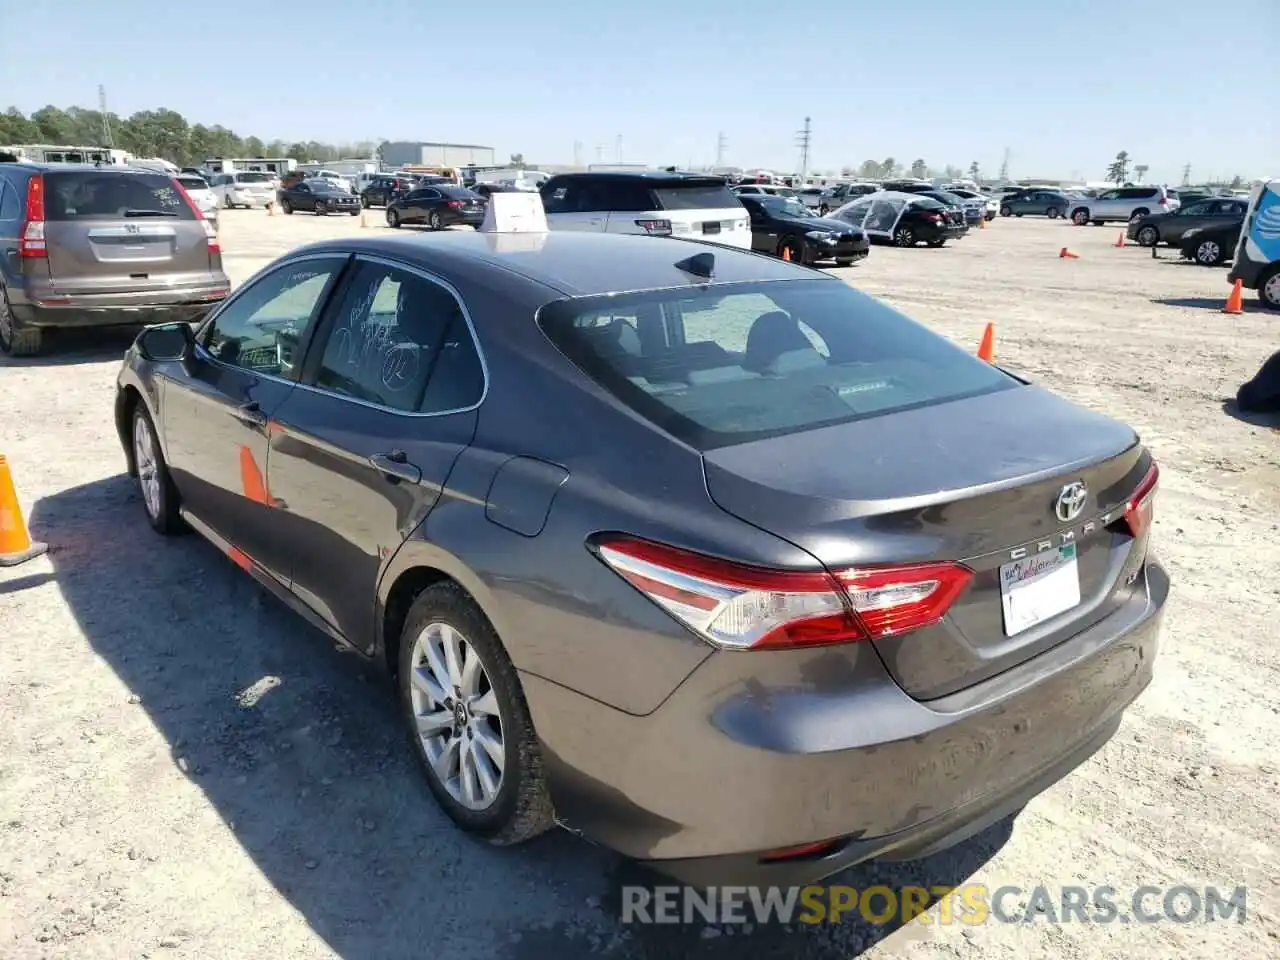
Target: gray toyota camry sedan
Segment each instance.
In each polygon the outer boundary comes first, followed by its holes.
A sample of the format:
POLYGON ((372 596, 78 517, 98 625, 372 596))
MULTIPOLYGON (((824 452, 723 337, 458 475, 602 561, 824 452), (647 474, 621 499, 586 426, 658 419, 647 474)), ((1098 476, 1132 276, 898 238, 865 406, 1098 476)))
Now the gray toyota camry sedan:
POLYGON ((922 857, 1008 816, 1097 751, 1150 680, 1169 579, 1148 549, 1158 468, 1133 430, 986 363, 840 280, 795 264, 697 242, 633 235, 458 233, 346 239, 300 247, 254 276, 199 324, 149 327, 129 349, 118 379, 115 422, 150 525, 163 535, 193 528, 316 627, 384 666, 393 679, 410 740, 436 799, 459 827, 501 845, 522 841, 558 824, 677 877, 696 882, 807 883, 868 857, 922 857))

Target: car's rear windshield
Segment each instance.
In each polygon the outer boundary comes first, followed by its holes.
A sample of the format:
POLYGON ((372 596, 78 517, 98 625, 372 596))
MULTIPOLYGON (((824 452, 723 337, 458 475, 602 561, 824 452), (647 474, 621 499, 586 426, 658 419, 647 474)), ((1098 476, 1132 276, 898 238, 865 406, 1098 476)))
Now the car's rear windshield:
POLYGON ((239 172, 234 175, 237 181, 243 183, 269 183, 271 179, 270 175, 259 172, 239 172))
POLYGON ((657 202, 657 210, 681 210, 741 208, 742 204, 737 197, 726 185, 698 184, 683 185, 667 184, 653 188, 652 192, 657 202))
POLYGON ((194 220, 195 216, 170 177, 158 174, 94 171, 58 171, 44 174, 46 219, 50 221, 154 217, 194 220))
POLYGON ((946 209, 946 205, 937 200, 928 196, 918 195, 911 199, 912 205, 919 209, 937 211, 946 209))
POLYGON ((557 301, 540 310, 541 327, 554 344, 592 379, 643 416, 694 448, 705 450, 938 404, 1019 386, 1018 381, 887 306, 837 280, 816 279, 672 289, 557 301))
POLYGON ((192 176, 181 176, 177 178, 180 184, 187 190, 205 190, 209 188, 207 183, 203 178, 192 176))
POLYGON ((442 184, 434 187, 438 191, 447 198, 460 199, 464 200, 471 199, 475 199, 478 195, 473 191, 464 187, 452 186, 442 184))

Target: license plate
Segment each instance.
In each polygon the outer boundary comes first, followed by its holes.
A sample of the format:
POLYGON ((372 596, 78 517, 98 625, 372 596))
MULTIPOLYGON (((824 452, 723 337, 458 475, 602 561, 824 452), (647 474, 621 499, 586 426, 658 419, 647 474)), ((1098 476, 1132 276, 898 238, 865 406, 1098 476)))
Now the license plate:
POLYGON ((1008 637, 1016 635, 1078 605, 1081 599, 1076 544, 1071 544, 1002 565, 999 571, 1005 632, 1008 637))

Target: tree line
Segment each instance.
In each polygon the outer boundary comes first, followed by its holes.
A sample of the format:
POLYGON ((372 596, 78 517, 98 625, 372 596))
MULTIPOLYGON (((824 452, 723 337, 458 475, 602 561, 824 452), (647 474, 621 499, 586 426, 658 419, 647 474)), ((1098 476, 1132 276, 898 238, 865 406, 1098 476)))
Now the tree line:
POLYGON ((27 116, 13 106, 0 115, 0 145, 35 144, 39 143, 84 146, 113 146, 127 151, 137 157, 162 158, 183 166, 196 166, 214 157, 289 157, 301 162, 315 161, 328 162, 343 158, 373 156, 376 144, 369 142, 332 144, 314 141, 296 142, 277 140, 265 141, 255 136, 244 137, 221 125, 190 124, 182 114, 166 108, 139 111, 127 117, 108 112, 105 126, 102 112, 78 107, 63 109, 49 105, 27 116), (112 144, 106 143, 108 128, 112 144))

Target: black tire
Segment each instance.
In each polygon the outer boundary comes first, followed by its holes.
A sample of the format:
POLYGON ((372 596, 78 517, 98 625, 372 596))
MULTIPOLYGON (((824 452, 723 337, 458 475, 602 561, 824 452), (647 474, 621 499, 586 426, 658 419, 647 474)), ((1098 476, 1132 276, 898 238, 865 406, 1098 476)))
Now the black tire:
POLYGON ((1271 267, 1258 278, 1257 295, 1260 302, 1265 308, 1275 311, 1280 311, 1280 263, 1271 267))
POLYGON ((852 265, 856 261, 853 259, 844 258, 836 259, 837 266, 842 267, 848 267, 852 265))
POLYGON ((1138 208, 1132 212, 1129 218, 1130 222, 1146 216, 1149 214, 1149 210, 1145 208, 1138 208))
POLYGON ((826 217, 830 211, 830 207, 824 203, 819 205, 819 213, 821 217, 826 217))
POLYGON ((360 210, 350 210, 349 213, 352 217, 359 216, 361 212, 360 210))
POLYGON ((1199 265, 1206 266, 1218 266, 1226 260, 1227 252, 1224 245, 1217 240, 1205 239, 1196 244, 1191 253, 1190 258, 1199 265))
POLYGON ((370 208, 371 204, 370 200, 367 196, 361 195, 361 204, 362 208, 366 209, 370 208))
POLYGON ((429 216, 428 221, 428 225, 431 230, 436 231, 443 229, 442 221, 438 211, 432 211, 429 216))
POLYGON ((44 344, 44 330, 38 327, 18 327, 5 291, 0 288, 0 352, 16 357, 36 356, 40 353, 44 344))
POLYGON ((317 200, 314 205, 313 212, 315 216, 327 216, 329 211, 327 203, 322 200, 317 200))
POLYGON ((1077 208, 1072 211, 1070 219, 1075 226, 1084 226, 1089 222, 1090 218, 1088 208, 1077 208))
POLYGON ((1003 205, 1000 209, 1000 215, 1004 217, 1010 217, 1013 212, 1011 208, 1007 205, 1003 205))
POLYGON ((399 645, 397 688, 407 735, 432 792, 440 806, 461 829, 499 846, 515 845, 530 839, 554 827, 554 813, 538 742, 516 671, 491 624, 469 595, 453 582, 442 582, 427 588, 417 597, 408 611, 399 645), (431 623, 445 623, 463 635, 479 657, 496 698, 501 718, 504 759, 501 784, 490 807, 479 810, 461 805, 448 791, 433 768, 417 733, 411 693, 415 639, 431 623))
POLYGON ((1021 218, 1025 215, 1021 213, 1016 213, 1015 216, 1017 218, 1021 218))
POLYGON ((1056 207, 1051 206, 1046 209, 1046 216, 1050 219, 1058 219, 1061 215, 1061 211, 1056 207))
POLYGON ((1157 228, 1150 225, 1146 225, 1139 229, 1136 235, 1136 239, 1140 246, 1145 247, 1155 247, 1159 242, 1159 232, 1157 228))
POLYGON ((996 213, 992 211, 987 211, 984 215, 984 219, 988 222, 992 222, 996 217, 996 213))
POLYGON ((907 248, 914 247, 917 242, 913 231, 909 226, 901 225, 895 229, 893 236, 893 241, 896 246, 907 248))
POLYGON ((399 229, 401 225, 401 219, 397 210, 393 209, 388 209, 385 216, 388 226, 399 229))
POLYGON ((134 447, 131 457, 133 477, 138 484, 144 512, 152 528, 162 535, 172 536, 184 533, 188 529, 179 512, 179 496, 163 455, 154 423, 144 403, 139 400, 134 407, 130 437, 134 447), (158 499, 154 511, 143 488, 143 481, 139 464, 137 450, 139 429, 144 429, 149 437, 154 465, 158 499))
POLYGON ((944 246, 946 242, 946 238, 928 241, 926 244, 929 248, 940 248, 944 246))
POLYGON ((294 213, 294 209, 289 200, 283 199, 280 203, 282 213, 286 215, 291 215, 294 213))

